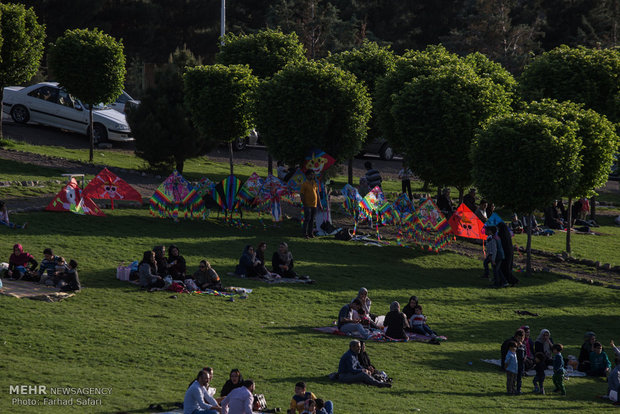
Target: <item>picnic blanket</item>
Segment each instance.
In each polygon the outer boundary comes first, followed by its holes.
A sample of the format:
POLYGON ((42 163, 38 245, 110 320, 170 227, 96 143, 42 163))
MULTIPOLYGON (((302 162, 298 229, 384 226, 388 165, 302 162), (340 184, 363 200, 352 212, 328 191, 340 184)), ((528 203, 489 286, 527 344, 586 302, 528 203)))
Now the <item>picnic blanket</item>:
POLYGON ((242 299, 246 299, 251 292, 252 294, 252 289, 247 288, 237 287, 229 286, 231 287, 225 287, 221 290, 217 290, 207 289, 203 291, 196 291, 190 292, 191 294, 200 295, 222 296, 223 297, 231 298, 236 295, 242 299))
MULTIPOLYGON (((567 371, 566 372, 566 376, 573 377, 582 377, 586 376, 586 373, 575 370, 567 371)), ((482 362, 488 363, 500 367, 501 363, 499 359, 481 359, 482 362)), ((548 377, 552 377, 554 373, 552 368, 550 365, 545 371, 545 375, 548 377)), ((524 372, 526 376, 532 376, 532 377, 536 375, 536 370, 529 370, 524 372)))
POLYGON ((304 279, 300 278, 281 278, 283 277, 277 278, 268 279, 257 277, 243 277, 233 272, 228 272, 227 275, 249 280, 259 281, 264 282, 269 284, 290 283, 295 283, 312 284, 316 282, 309 278, 304 279))
POLYGON ((74 293, 67 292, 63 292, 56 288, 25 281, 21 280, 15 280, 3 279, 2 282, 3 286, 0 290, 0 294, 18 298, 27 298, 36 300, 40 300, 48 302, 56 302, 74 296, 74 293))
MULTIPOLYGON (((400 342, 415 341, 428 343, 433 339, 431 336, 418 334, 410 332, 406 332, 408 338, 407 340, 401 339, 394 339, 386 336, 383 330, 377 329, 368 329, 372 335, 368 340, 379 342, 400 342)), ((335 324, 331 326, 323 327, 317 327, 312 329, 320 332, 325 333, 343 336, 359 337, 358 335, 341 332, 335 324)), ((438 341, 443 341, 447 340, 447 337, 443 336, 437 336, 438 341)))

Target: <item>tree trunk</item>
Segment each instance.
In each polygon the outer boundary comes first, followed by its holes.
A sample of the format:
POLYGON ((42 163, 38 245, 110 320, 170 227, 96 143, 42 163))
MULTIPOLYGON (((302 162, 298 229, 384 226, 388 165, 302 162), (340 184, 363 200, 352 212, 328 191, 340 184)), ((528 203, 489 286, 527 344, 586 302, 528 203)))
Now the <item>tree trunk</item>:
POLYGON ((568 199, 567 221, 566 248, 566 252, 570 257, 571 253, 571 239, 572 217, 572 207, 573 199, 574 198, 570 197, 568 199))
POLYGON ((422 192, 424 193, 428 193, 429 191, 429 183, 428 181, 424 181, 423 183, 422 192))
POLYGON ((181 174, 183 173, 184 165, 184 160, 182 159, 177 159, 176 162, 176 170, 181 174))
POLYGON ((593 195, 590 199, 590 206, 591 220, 595 221, 596 209, 596 197, 594 196, 593 195))
POLYGON ((92 164, 93 160, 94 152, 94 137, 93 118, 93 104, 89 105, 89 114, 90 136, 90 143, 89 160, 92 164))
POLYGON ((231 177, 233 174, 233 145, 232 141, 229 141, 228 145, 229 147, 229 154, 230 172, 231 177))
POLYGON ((531 274, 532 270, 531 263, 531 241, 532 231, 533 215, 530 211, 528 218, 527 236, 526 253, 526 270, 527 274, 531 274))
POLYGON ((350 158, 348 162, 348 183, 349 185, 353 185, 353 158, 350 158))
POLYGON ((464 193, 464 187, 457 187, 457 188, 459 192, 459 205, 463 203, 464 193))
POLYGON ((268 167, 268 173, 269 175, 273 175, 273 158, 271 154, 269 152, 268 154, 268 164, 267 169, 268 167))

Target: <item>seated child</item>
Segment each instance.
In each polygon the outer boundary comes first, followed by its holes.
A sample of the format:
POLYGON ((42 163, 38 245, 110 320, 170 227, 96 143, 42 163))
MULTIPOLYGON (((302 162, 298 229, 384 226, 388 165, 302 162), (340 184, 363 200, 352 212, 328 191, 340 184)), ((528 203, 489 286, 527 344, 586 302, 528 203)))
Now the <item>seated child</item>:
POLYGON ((289 411, 287 411, 291 414, 295 414, 295 412, 302 413, 305 407, 305 402, 308 400, 315 400, 316 396, 311 392, 306 392, 306 384, 303 382, 298 382, 295 386, 295 394, 292 398, 289 411))
POLYGON ((193 278, 198 288, 202 290, 210 289, 217 290, 221 290, 222 287, 220 278, 216 271, 212 268, 209 262, 205 260, 201 260, 199 265, 199 269, 193 274, 193 278))
POLYGON ((62 291, 81 291, 81 285, 78 274, 77 269, 78 265, 77 261, 72 259, 69 263, 64 272, 61 276, 57 286, 62 291))
POLYGON ((319 414, 333 414, 334 412, 333 407, 333 403, 331 400, 325 401, 319 398, 320 399, 316 399, 316 413, 319 414))
POLYGON ((48 279, 54 277, 56 272, 56 267, 58 256, 55 256, 51 248, 45 248, 43 252, 44 256, 40 264, 39 271, 39 283, 45 284, 48 279))
POLYGON ((414 308, 414 315, 409 319, 410 326, 414 333, 422 335, 428 335, 434 338, 438 336, 426 323, 427 318, 422 313, 422 306, 417 304, 414 308))
POLYGON ((590 362, 590 368, 586 375, 591 376, 605 377, 609 373, 611 366, 609 359, 606 353, 602 351, 602 344, 596 340, 593 345, 593 350, 590 354, 589 358, 590 362))
POLYGON ((539 393, 543 395, 545 394, 544 387, 544 380, 546 376, 545 372, 546 366, 546 360, 545 355, 541 352, 537 352, 535 355, 535 368, 536 374, 533 380, 534 389, 534 393, 539 393))

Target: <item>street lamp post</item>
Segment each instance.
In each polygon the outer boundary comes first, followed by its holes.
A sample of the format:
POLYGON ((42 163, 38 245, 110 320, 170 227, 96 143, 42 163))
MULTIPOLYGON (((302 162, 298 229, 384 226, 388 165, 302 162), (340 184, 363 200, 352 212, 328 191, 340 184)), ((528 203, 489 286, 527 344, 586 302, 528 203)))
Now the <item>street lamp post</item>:
POLYGON ((225 20, 226 16, 225 9, 226 11, 226 0, 221 0, 221 45, 224 45, 225 28, 226 24, 225 20))

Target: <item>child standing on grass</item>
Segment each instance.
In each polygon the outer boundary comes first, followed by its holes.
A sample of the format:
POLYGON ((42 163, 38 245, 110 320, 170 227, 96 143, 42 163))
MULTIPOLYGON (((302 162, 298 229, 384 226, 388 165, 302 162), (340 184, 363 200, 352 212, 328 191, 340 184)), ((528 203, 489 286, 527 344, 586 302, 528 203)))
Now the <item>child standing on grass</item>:
POLYGON ((508 345, 508 351, 504 363, 505 363, 507 379, 506 381, 507 395, 516 395, 516 381, 518 373, 518 364, 516 352, 517 348, 517 344, 515 341, 511 341, 508 345))
POLYGON ((541 351, 535 354, 535 368, 536 374, 533 380, 534 389, 534 393, 539 393, 543 395, 545 394, 544 387, 544 381, 546 376, 545 371, 546 367, 545 360, 546 360, 544 355, 541 351))
POLYGON ((554 356, 553 359, 553 365, 554 373, 552 378, 555 386, 554 392, 560 392, 564 397, 566 394, 564 383, 564 377, 565 373, 563 357, 561 353, 563 349, 563 345, 559 343, 553 344, 552 351, 554 356))

